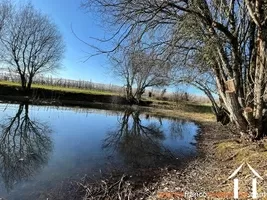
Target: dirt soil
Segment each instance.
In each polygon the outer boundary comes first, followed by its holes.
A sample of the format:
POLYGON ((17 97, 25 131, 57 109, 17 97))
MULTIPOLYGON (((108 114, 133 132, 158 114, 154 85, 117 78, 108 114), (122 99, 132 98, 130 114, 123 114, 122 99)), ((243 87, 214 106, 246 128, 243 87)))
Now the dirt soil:
POLYGON ((266 139, 258 142, 242 141, 236 133, 237 131, 231 125, 227 126, 223 126, 217 123, 207 122, 209 123, 202 123, 202 132, 199 138, 199 149, 202 154, 196 159, 192 161, 182 170, 172 170, 165 174, 161 180, 159 180, 158 188, 147 199, 151 200, 168 199, 233 199, 234 195, 233 189, 234 185, 233 178, 239 178, 239 199, 251 199, 252 187, 252 178, 256 178, 251 171, 246 163, 248 163, 264 180, 257 179, 257 195, 258 199, 267 199, 267 179, 266 175, 267 171, 267 147, 266 139), (244 163, 238 174, 231 179, 227 179, 242 163, 244 163))

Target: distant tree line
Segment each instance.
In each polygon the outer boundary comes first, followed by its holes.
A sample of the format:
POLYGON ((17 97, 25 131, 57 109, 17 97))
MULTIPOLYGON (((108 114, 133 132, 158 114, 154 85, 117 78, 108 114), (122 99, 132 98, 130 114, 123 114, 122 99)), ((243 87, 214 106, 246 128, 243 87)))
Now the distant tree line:
MULTIPOLYGON (((95 83, 91 81, 78 80, 74 80, 61 78, 55 78, 51 76, 50 77, 40 76, 35 76, 32 83, 34 84, 52 86, 59 87, 72 88, 83 89, 94 90, 103 91, 107 91, 124 94, 124 89, 123 87, 111 84, 107 84, 95 83)), ((19 76, 15 74, 11 75, 10 73, 0 73, 0 80, 5 81, 10 81, 18 83, 20 83, 20 78, 19 76)))
MULTIPOLYGON (((48 86, 68 88, 73 88, 91 90, 95 90, 105 92, 110 92, 122 95, 122 96, 126 94, 126 86, 121 86, 110 84, 94 83, 96 82, 81 80, 74 80, 59 78, 40 76, 36 76, 33 80, 33 84, 48 86)), ((143 93, 143 97, 145 97, 149 100, 150 99, 155 99, 163 101, 169 101, 174 102, 178 104, 181 102, 185 101, 203 103, 209 103, 208 97, 191 94, 181 89, 177 89, 176 91, 172 92, 167 92, 166 88, 162 89, 156 88, 149 88, 143 93)), ((16 83, 20 83, 20 77, 15 74, 11 75, 10 73, 0 73, 0 81, 10 81, 16 83)), ((135 92, 137 88, 132 88, 133 92, 135 92)))

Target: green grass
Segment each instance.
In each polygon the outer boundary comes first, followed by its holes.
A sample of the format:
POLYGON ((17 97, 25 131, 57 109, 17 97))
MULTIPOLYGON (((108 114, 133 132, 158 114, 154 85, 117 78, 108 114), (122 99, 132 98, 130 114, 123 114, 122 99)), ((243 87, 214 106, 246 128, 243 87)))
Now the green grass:
POLYGON ((206 104, 200 103, 195 103, 188 101, 179 101, 179 103, 177 103, 173 101, 168 101, 152 99, 151 97, 151 99, 147 99, 145 100, 152 101, 152 105, 163 108, 167 109, 171 109, 182 110, 189 113, 198 113, 209 114, 213 114, 212 109, 212 105, 210 104, 204 103, 206 104))
MULTIPOLYGON (((33 83, 32 88, 47 89, 47 90, 60 91, 64 92, 79 93, 88 94, 103 95, 119 95, 118 93, 106 91, 94 90, 83 89, 75 88, 69 88, 57 86, 45 85, 34 84, 33 83)), ((21 86, 20 83, 16 83, 8 81, 0 81, 0 85, 15 86, 21 86)))
POLYGON ((21 86, 19 85, 21 84, 12 82, 6 81, 0 81, 0 85, 4 85, 13 86, 21 86))
POLYGON ((214 122, 215 120, 215 116, 212 111, 212 107, 211 104, 194 103, 186 101, 181 101, 178 103, 171 101, 162 100, 158 100, 153 98, 146 98, 147 99, 145 100, 152 101, 152 107, 150 111, 152 113, 159 116, 176 117, 185 119, 189 119, 200 122, 214 122))
POLYGON ((185 108, 187 110, 185 111, 192 112, 207 113, 212 113, 212 109, 211 105, 202 104, 198 104, 188 103, 185 108))
POLYGON ((195 111, 197 112, 190 112, 186 111, 186 105, 184 105, 184 108, 181 108, 169 109, 157 107, 155 108, 149 108, 149 113, 151 113, 154 115, 164 117, 172 117, 182 119, 193 120, 196 122, 213 122, 215 121, 215 117, 214 114, 210 113, 206 113, 195 111))

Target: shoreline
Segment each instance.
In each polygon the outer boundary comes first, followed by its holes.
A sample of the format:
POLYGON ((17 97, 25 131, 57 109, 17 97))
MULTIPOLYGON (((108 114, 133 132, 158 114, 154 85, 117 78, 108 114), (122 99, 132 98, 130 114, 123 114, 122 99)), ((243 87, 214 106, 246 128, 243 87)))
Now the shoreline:
MULTIPOLYGON (((253 143, 246 141, 242 141, 232 125, 224 126, 216 122, 214 117, 206 113, 188 111, 163 107, 124 106, 116 104, 98 103, 90 103, 90 107, 103 110, 123 111, 128 108, 133 109, 137 109, 143 114, 148 114, 156 117, 177 118, 195 122, 199 127, 199 131, 196 136, 198 156, 189 159, 181 165, 168 164, 163 167, 154 168, 127 173, 123 171, 113 171, 104 175, 101 180, 92 182, 89 177, 79 180, 68 180, 48 191, 43 193, 42 197, 56 200, 67 199, 96 199, 106 193, 111 197, 105 199, 118 199, 118 190, 121 197, 126 194, 125 198, 136 199, 160 200, 173 198, 177 194, 185 196, 181 199, 189 199, 189 197, 196 199, 227 199, 231 198, 233 187, 232 180, 227 180, 230 174, 243 162, 249 162, 257 171, 261 176, 267 174, 267 138, 253 143), (109 191, 100 190, 105 186, 112 187, 109 191), (211 195, 206 198, 199 198, 200 194, 211 195), (226 196, 224 198, 217 198, 216 195, 226 196), (61 187, 61 192, 57 192, 59 187, 61 187), (90 188, 91 193, 88 193, 88 188, 90 188), (104 180, 106 185, 102 185, 104 180)), ((246 169, 241 174, 241 178, 240 191, 250 191, 251 180, 247 178, 251 172, 246 169)), ((267 191, 267 186, 261 180, 259 190, 262 191, 267 191)), ((57 106, 59 105, 44 104, 50 106, 57 106)), ((80 105, 79 108, 89 108, 80 105)), ((75 109, 75 106, 66 106, 75 109)), ((11 102, 15 104, 20 102, 11 102)))
MULTIPOLYGON (((78 106, 82 105, 83 106, 87 106, 91 103, 104 103, 124 105, 130 105, 130 104, 125 97, 118 94, 113 94, 100 91, 95 91, 85 90, 82 92, 77 89, 77 92, 73 91, 63 90, 63 87, 62 90, 42 88, 33 88, 26 93, 22 90, 20 86, 8 85, 0 85, 0 99, 8 101, 21 101, 33 103, 45 104, 50 105, 48 104, 59 105, 78 106)), ((146 106, 153 102, 147 101, 141 101, 139 105, 146 106)), ((68 89, 70 88, 65 88, 68 89)))
MULTIPOLYGON (((249 163, 253 169, 263 177, 263 181, 258 179, 257 191, 260 199, 267 199, 267 185, 266 181, 267 151, 267 139, 253 143, 242 140, 238 134, 232 134, 237 131, 233 125, 224 126, 215 122, 204 122, 200 125, 202 130, 199 136, 198 145, 200 156, 193 160, 182 170, 172 170, 165 174, 163 178, 160 180, 159 187, 146 199, 153 200, 182 199, 216 199, 220 200, 229 199, 233 199, 234 195, 234 187, 233 178, 229 180, 229 176, 243 163, 249 163)), ((252 190, 251 180, 253 174, 248 167, 244 166, 242 170, 236 176, 239 180, 239 194, 242 199, 251 199, 251 188, 252 190)))
MULTIPOLYGON (((25 102, 31 103, 34 105, 55 106, 87 108, 94 108, 104 110, 124 111, 126 109, 137 109, 143 114, 147 114, 160 117, 185 119, 194 122, 199 126, 199 130, 195 137, 198 151, 198 155, 189 159, 183 160, 181 165, 171 163, 164 165, 166 167, 159 167, 147 169, 140 169, 133 172, 117 171, 113 171, 102 176, 100 181, 91 182, 90 177, 79 180, 70 180, 63 183, 63 184, 43 193, 42 197, 58 200, 65 199, 95 199, 99 198, 105 194, 107 199, 119 199, 119 194, 121 199, 135 199, 140 198, 152 200, 171 199, 171 195, 183 194, 185 199, 189 199, 189 194, 191 198, 199 199, 200 192, 207 194, 214 194, 220 192, 232 192, 232 187, 231 182, 227 183, 227 177, 237 165, 233 160, 235 155, 230 154, 227 148, 223 148, 224 143, 236 144, 235 149, 239 149, 242 145, 237 135, 233 137, 231 132, 232 126, 223 126, 215 122, 214 117, 206 113, 185 111, 186 110, 173 109, 170 107, 158 105, 146 106, 134 106, 111 103, 95 102, 84 102, 69 100, 62 100, 65 104, 59 104, 55 101, 51 101, 42 99, 38 101, 32 101, 28 98, 23 97, 25 102), (104 186, 110 188, 109 190, 103 190, 104 186), (61 193, 56 189, 61 186, 61 193)), ((13 98, 0 96, 0 99, 4 99, 4 103, 20 103, 18 98, 13 96, 13 98)))
MULTIPOLYGON (((68 180, 68 177, 61 185, 57 185, 49 190, 44 192, 38 200, 42 200, 47 198, 56 200, 69 199, 95 199, 99 198, 105 194, 110 196, 104 199, 119 199, 117 194, 121 194, 121 199, 136 199, 161 200, 174 199, 175 195, 184 195, 180 199, 232 199, 233 184, 232 180, 228 180, 229 175, 243 162, 249 162, 253 168, 255 168, 259 174, 265 177, 267 173, 266 167, 267 165, 267 139, 253 143, 247 141, 242 141, 232 125, 224 126, 216 122, 204 113, 196 113, 184 112, 180 110, 174 110, 155 107, 138 107, 142 114, 150 114, 153 116, 172 118, 180 118, 194 122, 199 126, 199 131, 196 136, 198 155, 187 160, 181 165, 170 164, 162 167, 138 170, 134 172, 128 173, 124 171, 114 171, 104 174, 100 180, 92 182, 91 177, 84 178, 80 180, 68 180), (110 190, 101 190, 104 186, 110 188, 110 190), (205 193, 205 198, 199 198, 205 193)), ((240 174, 240 191, 250 191, 251 180, 247 178, 251 172, 246 169, 240 174)), ((115 110, 123 111, 126 107, 136 109, 128 106, 115 105, 112 109, 111 104, 96 103, 99 109, 104 109, 108 108, 115 110)), ((259 184, 259 191, 267 191, 267 184, 261 181, 259 184)))
POLYGON ((4 96, 0 95, 0 103, 15 104, 28 104, 38 106, 48 106, 63 107, 74 108, 89 109, 91 108, 103 110, 120 111, 124 111, 128 109, 140 111, 141 113, 155 116, 156 117, 163 117, 171 119, 181 119, 191 121, 199 125, 202 122, 211 122, 215 120, 215 116, 210 113, 194 113, 170 107, 170 108, 163 107, 160 105, 155 105, 151 104, 150 106, 142 105, 138 105, 120 104, 116 103, 94 102, 77 101, 67 100, 61 100, 61 102, 55 101, 49 101, 48 99, 44 100, 37 100, 39 101, 32 100, 27 97, 11 96, 4 96))
POLYGON ((210 180, 212 177, 216 177, 211 168, 218 168, 218 163, 216 158, 214 155, 214 145, 224 140, 228 140, 230 136, 227 133, 227 128, 215 122, 201 122, 200 125, 200 132, 198 136, 198 140, 197 145, 199 153, 195 160, 190 161, 186 167, 180 171, 178 170, 171 170, 170 172, 166 173, 164 177, 161 181, 157 190, 153 194, 148 197, 149 200, 159 200, 177 198, 178 194, 180 199, 215 199, 217 198, 208 198, 207 196, 203 197, 208 191, 213 192, 212 191, 217 184, 213 184, 210 180), (220 131, 221 135, 214 134, 214 132, 217 132, 220 131))
MULTIPOLYGON (((215 125, 203 122, 199 124, 200 128, 196 136, 198 152, 197 156, 186 159, 182 161, 181 165, 170 163, 164 167, 159 167, 147 169, 140 169, 133 172, 117 171, 106 174, 99 180, 92 181, 89 177, 82 179, 79 181, 74 181, 66 182, 63 187, 66 188, 70 188, 68 184, 72 185, 71 189, 67 189, 62 193, 58 194, 53 191, 48 192, 46 198, 51 198, 57 200, 66 199, 73 195, 70 199, 87 199, 91 200, 98 199, 126 199, 143 199, 154 200, 173 199, 169 196, 162 198, 161 193, 175 193, 179 192, 192 191, 185 183, 190 177, 194 181, 195 177, 190 174, 197 172, 196 171, 195 167, 200 167, 206 164, 207 154, 210 151, 206 151, 205 147, 209 142, 205 139, 207 135, 206 130, 215 125), (76 194, 72 192, 76 190, 76 194)), ((200 180, 195 187, 199 186, 200 180)), ((208 134, 210 137, 211 133, 209 130, 208 134)), ((208 163, 214 165, 214 162, 208 163)))

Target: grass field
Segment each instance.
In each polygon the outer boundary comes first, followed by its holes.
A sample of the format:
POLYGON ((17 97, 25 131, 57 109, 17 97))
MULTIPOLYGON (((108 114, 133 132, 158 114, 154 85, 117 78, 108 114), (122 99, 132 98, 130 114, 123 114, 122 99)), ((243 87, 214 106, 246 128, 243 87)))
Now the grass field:
MULTIPOLYGON (((75 93, 91 94, 100 95, 120 95, 119 93, 106 91, 94 90, 83 89, 75 88, 71 88, 56 86, 44 85, 34 84, 33 83, 32 88, 37 88, 50 90, 59 91, 75 93)), ((0 81, 0 85, 17 86, 21 86, 20 83, 16 83, 8 81, 0 81)))

